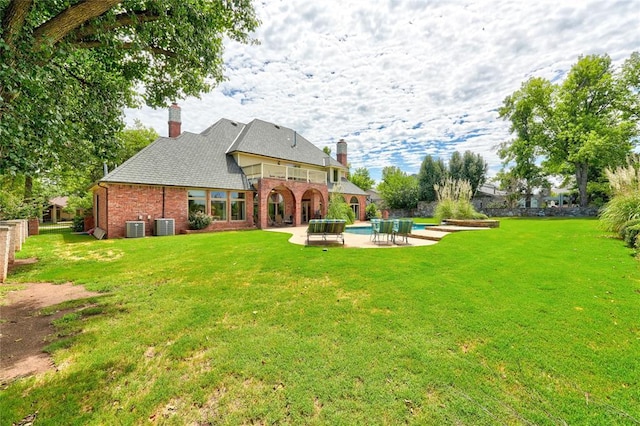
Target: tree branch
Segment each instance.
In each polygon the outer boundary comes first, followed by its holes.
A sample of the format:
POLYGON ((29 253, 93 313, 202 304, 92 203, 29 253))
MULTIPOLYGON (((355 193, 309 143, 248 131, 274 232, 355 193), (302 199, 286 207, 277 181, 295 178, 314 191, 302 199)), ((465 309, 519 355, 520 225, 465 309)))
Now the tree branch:
POLYGON ((2 21, 2 37, 9 46, 12 46, 15 39, 20 32, 24 24, 26 17, 32 6, 34 0, 12 0, 5 10, 5 14, 2 21))
MULTIPOLYGON (((151 46, 147 46, 142 49, 148 51, 154 54, 162 55, 170 57, 176 57, 178 56, 175 52, 164 49, 157 47, 151 46)), ((97 41, 85 41, 83 42, 73 43, 73 46, 86 49, 97 48, 106 46, 102 43, 97 41)), ((133 49, 136 44, 127 42, 128 43, 122 43, 121 48, 124 49, 133 49)))
POLYGON ((117 15, 115 18, 115 22, 111 23, 105 23, 102 25, 95 24, 86 26, 79 29, 76 33, 76 41, 80 42, 89 37, 93 36, 100 30, 107 32, 117 28, 134 25, 139 23, 155 21, 161 18, 159 15, 150 11, 139 11, 132 14, 125 13, 117 15))
POLYGON ((77 4, 66 9, 56 16, 38 27, 34 32, 34 50, 40 50, 48 44, 55 45, 72 31, 84 23, 91 19, 101 15, 120 2, 120 0, 84 0, 77 4))

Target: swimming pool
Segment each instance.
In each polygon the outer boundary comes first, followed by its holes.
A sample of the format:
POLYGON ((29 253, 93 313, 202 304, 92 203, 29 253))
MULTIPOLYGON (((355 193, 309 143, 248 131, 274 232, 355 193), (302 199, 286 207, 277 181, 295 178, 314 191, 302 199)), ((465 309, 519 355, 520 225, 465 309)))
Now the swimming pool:
MULTIPOLYGON (((371 235, 371 225, 366 225, 362 226, 348 226, 345 228, 345 232, 348 233, 362 235, 371 235)), ((414 223, 412 227, 413 230, 423 230, 427 227, 431 226, 435 226, 437 224, 428 224, 422 223, 418 224, 414 223)))

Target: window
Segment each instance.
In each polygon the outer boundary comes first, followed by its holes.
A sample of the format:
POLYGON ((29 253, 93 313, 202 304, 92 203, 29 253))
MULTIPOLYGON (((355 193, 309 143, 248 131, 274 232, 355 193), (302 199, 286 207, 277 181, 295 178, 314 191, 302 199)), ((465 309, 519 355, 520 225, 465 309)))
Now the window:
POLYGON ((200 212, 206 213, 206 192, 202 190, 189 190, 188 193, 188 205, 189 213, 200 212))
POLYGON ((333 171, 333 182, 339 182, 338 175, 338 171, 339 170, 335 169, 333 171))
POLYGON ((227 193, 223 191, 210 191, 210 197, 211 215, 214 220, 227 220, 227 193))
POLYGON ((245 193, 237 192, 230 192, 231 204, 231 220, 246 220, 245 193))
POLYGON ((353 196, 352 196, 350 200, 350 206, 355 215, 355 219, 359 219, 359 210, 360 206, 357 197, 353 196))

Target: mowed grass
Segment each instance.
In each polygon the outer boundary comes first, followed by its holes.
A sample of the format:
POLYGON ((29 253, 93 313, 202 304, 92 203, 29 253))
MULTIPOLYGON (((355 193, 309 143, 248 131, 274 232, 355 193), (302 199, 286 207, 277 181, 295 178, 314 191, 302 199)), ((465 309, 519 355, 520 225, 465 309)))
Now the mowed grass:
POLYGON ((11 424, 38 410, 38 424, 325 424, 338 425, 403 424, 636 424, 640 422, 640 263, 621 241, 600 230, 596 220, 513 220, 502 220, 499 229, 451 234, 435 245, 382 250, 308 247, 289 244, 285 234, 255 231, 98 241, 91 237, 50 235, 30 238, 19 257, 38 257, 39 263, 22 268, 10 277, 12 282, 75 282, 106 294, 93 302, 88 314, 76 313, 59 323, 65 337, 50 347, 58 370, 36 378, 21 379, 2 389, 0 397, 2 424, 11 424))

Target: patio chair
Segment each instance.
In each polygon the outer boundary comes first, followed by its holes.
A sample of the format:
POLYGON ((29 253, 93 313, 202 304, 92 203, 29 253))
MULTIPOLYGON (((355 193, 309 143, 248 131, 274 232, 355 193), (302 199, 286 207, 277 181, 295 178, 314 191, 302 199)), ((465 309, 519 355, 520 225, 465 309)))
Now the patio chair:
POLYGON ((392 242, 394 230, 394 220, 380 220, 378 234, 375 240, 377 243, 381 243, 384 237, 388 243, 392 242))
POLYGON ((404 240, 405 244, 409 244, 408 239, 408 235, 412 232, 413 220, 399 220, 398 223, 397 228, 394 234, 393 242, 398 245, 397 239, 399 236, 401 241, 404 240))
POLYGON ((379 236, 379 233, 380 219, 372 219, 370 220, 371 226, 371 231, 370 240, 374 240, 372 241, 375 242, 379 236))

